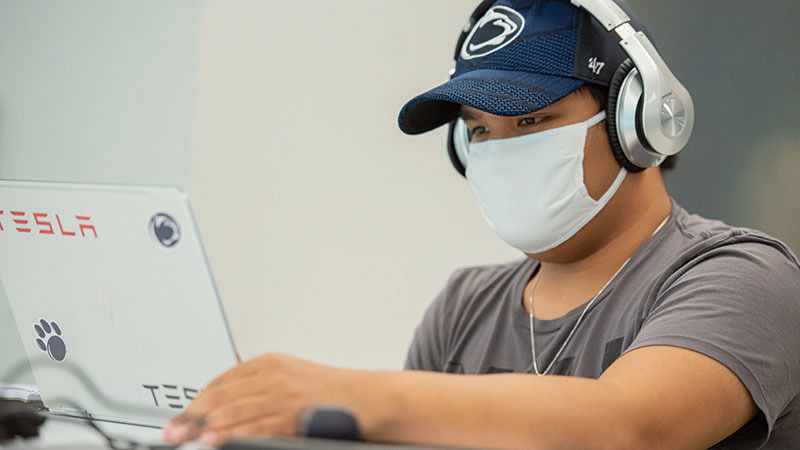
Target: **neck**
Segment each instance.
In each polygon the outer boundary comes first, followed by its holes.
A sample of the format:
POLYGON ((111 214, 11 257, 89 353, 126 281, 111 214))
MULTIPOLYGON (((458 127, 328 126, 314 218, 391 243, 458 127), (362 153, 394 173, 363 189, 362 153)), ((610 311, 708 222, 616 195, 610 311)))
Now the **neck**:
POLYGON ((534 296, 534 315, 541 319, 551 319, 559 317, 594 297, 669 215, 671 208, 671 202, 666 192, 658 169, 651 169, 628 175, 619 190, 602 211, 580 231, 561 246, 539 255, 528 255, 541 262, 541 266, 535 277, 526 286, 523 304, 529 311, 529 299, 534 296))

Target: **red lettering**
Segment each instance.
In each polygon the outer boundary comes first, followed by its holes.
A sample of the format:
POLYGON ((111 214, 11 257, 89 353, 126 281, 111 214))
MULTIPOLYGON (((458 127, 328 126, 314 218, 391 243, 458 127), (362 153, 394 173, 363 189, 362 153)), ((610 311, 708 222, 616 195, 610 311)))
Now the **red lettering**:
MULTIPOLYGON (((82 236, 85 237, 84 229, 85 230, 91 230, 94 234, 95 238, 98 238, 97 233, 93 225, 91 224, 79 224, 79 228, 82 236)), ((80 221, 89 221, 91 217, 87 216, 82 216, 76 215, 75 218, 80 221)))
POLYGON ((76 232, 72 231, 65 231, 62 225, 62 223, 58 214, 54 214, 57 220, 58 225, 62 235, 69 236, 75 236, 76 232))
POLYGON ((34 221, 37 225, 48 228, 46 229, 40 229, 39 232, 41 234, 54 234, 54 231, 51 222, 39 219, 43 219, 47 217, 47 213, 33 213, 34 221))
MULTIPOLYGON (((0 210, 0 218, 10 217, 16 230, 21 233, 35 233, 34 228, 38 231, 38 234, 55 235, 55 225, 49 217, 51 213, 7 210, 0 210), (32 216, 33 220, 27 218, 28 213, 32 216)), ((78 231, 66 229, 60 215, 54 214, 59 230, 61 236, 76 236, 79 230, 82 237, 89 237, 89 233, 93 234, 95 238, 99 237, 96 227, 91 221, 91 217, 87 215, 75 215, 74 217, 77 221, 78 231)), ((5 231, 2 222, 0 222, 0 231, 5 231)))
MULTIPOLYGON (((25 219, 13 219, 13 222, 18 225, 27 225, 29 220, 25 219)), ((18 232, 29 233, 31 232, 31 228, 27 227, 21 227, 19 226, 15 228, 18 232)), ((17 217, 24 217, 25 214, 24 211, 10 211, 11 215, 17 217)))

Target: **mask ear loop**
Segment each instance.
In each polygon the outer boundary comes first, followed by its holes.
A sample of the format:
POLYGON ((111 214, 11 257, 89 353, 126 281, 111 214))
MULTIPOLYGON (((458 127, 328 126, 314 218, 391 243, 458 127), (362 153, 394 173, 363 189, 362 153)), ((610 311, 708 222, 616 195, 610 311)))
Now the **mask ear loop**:
MULTIPOLYGON (((605 205, 616 192, 619 188, 624 180, 628 172, 624 166, 621 166, 619 171, 613 182, 606 190, 600 198, 596 200, 592 199, 599 205, 605 205)), ((598 124, 608 117, 605 110, 602 110, 586 121, 587 129, 587 136, 588 134, 588 129, 593 126, 598 124)), ((586 188, 582 171, 583 161, 581 161, 581 174, 580 181, 585 190, 586 188)), ((592 198, 586 190, 586 195, 592 198)))
POLYGON ((602 110, 584 122, 586 124, 587 128, 587 129, 599 123, 603 120, 606 119, 606 110, 602 110))

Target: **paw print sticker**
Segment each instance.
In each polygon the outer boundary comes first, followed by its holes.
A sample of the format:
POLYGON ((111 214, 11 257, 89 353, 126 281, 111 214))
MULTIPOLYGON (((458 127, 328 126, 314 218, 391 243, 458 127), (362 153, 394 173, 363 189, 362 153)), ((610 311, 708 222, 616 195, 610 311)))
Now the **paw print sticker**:
POLYGON ((48 354, 51 359, 57 362, 63 362, 67 356, 67 350, 66 345, 62 337, 62 332, 58 324, 54 321, 49 322, 41 317, 38 323, 34 323, 34 329, 38 337, 35 341, 37 345, 40 349, 48 354))

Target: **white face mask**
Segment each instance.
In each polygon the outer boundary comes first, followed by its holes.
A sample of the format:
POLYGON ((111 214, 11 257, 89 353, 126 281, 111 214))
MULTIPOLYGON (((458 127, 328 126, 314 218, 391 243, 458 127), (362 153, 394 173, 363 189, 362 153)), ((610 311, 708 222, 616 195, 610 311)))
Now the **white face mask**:
POLYGON ((622 167, 615 180, 599 200, 595 200, 588 194, 583 177, 584 150, 588 128, 602 121, 606 113, 602 111, 586 121, 531 134, 470 144, 466 177, 475 194, 484 217, 495 232, 508 244, 527 253, 540 253, 554 248, 568 240, 599 213, 619 188, 627 173, 622 167))

